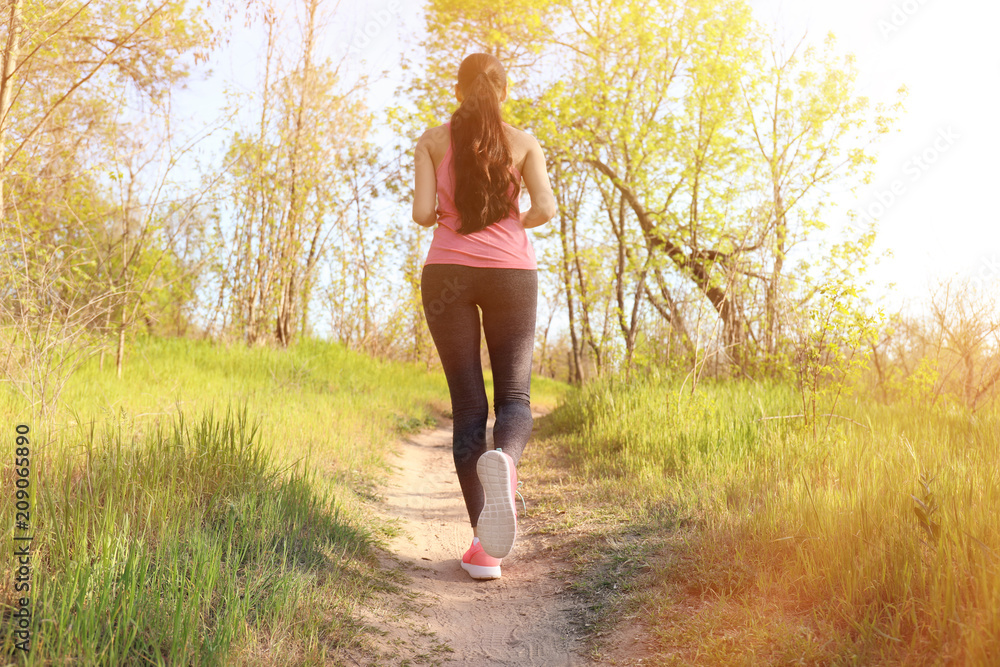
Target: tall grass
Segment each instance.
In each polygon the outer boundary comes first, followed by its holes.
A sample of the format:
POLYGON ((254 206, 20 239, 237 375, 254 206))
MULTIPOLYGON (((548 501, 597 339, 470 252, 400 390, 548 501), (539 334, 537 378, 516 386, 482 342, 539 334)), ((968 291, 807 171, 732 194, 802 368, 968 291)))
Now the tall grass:
POLYGON ((704 385, 694 394, 670 379, 650 379, 625 383, 616 379, 597 383, 572 397, 553 417, 561 448, 583 479, 637 523, 682 534, 660 561, 650 603, 660 616, 657 633, 664 649, 687 642, 701 660, 782 662, 802 659, 824 663, 991 664, 1000 646, 1000 472, 1000 411, 995 408, 972 415, 954 407, 935 411, 857 400, 840 411, 855 421, 834 420, 824 436, 815 439, 800 418, 762 421, 762 417, 796 413, 796 396, 786 387, 737 382, 704 385), (684 596, 714 602, 679 624, 672 611, 684 596), (733 642, 734 627, 740 627, 741 640, 733 642))
MULTIPOLYGON (((444 377, 415 367, 376 361, 329 344, 307 342, 288 350, 250 349, 179 340, 144 340, 137 346, 122 382, 94 359, 73 378, 64 393, 64 417, 32 425, 33 534, 32 651, 13 654, 11 608, 5 608, 1 639, 8 655, 28 664, 312 664, 333 659, 364 639, 356 607, 393 582, 378 566, 374 547, 392 526, 382 525, 365 509, 375 484, 387 472, 386 456, 399 433, 432 423, 431 411, 448 405, 444 377)), ((3 459, 0 519, 14 526, 13 449, 3 459)), ((0 407, 12 443, 15 425, 28 411, 13 393, 6 393, 0 407)), ((17 596, 8 582, 0 600, 13 606, 17 596)), ((4 559, 4 581, 11 582, 13 558, 4 559)))

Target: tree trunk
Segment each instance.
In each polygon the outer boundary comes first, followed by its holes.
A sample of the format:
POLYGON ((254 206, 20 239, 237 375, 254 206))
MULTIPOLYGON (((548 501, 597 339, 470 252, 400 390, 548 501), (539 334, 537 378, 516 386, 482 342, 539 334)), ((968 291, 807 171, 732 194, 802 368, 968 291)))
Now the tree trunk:
MULTIPOLYGON (((571 228, 573 247, 573 262, 581 297, 580 302, 580 311, 582 327, 581 334, 584 342, 588 344, 595 356, 595 362, 598 369, 602 368, 603 357, 602 352, 595 339, 589 316, 589 297, 583 270, 580 261, 580 254, 577 241, 576 219, 573 217, 571 228)), ((585 378, 581 375, 580 379, 581 385, 585 378)))
MULTIPOLYGON (((553 164, 553 177, 559 212, 559 230, 562 255, 561 269, 563 286, 566 296, 571 346, 571 355, 569 367, 569 383, 574 384, 582 384, 582 375, 580 357, 580 343, 578 339, 576 328, 575 306, 573 294, 572 275, 572 269, 570 264, 569 233, 568 216, 571 215, 570 208, 564 200, 564 191, 561 166, 561 160, 556 160, 553 164)), ((575 217, 579 207, 574 207, 572 214, 575 217)))
POLYGON ((313 67, 311 58, 315 35, 317 2, 311 2, 308 7, 309 15, 305 38, 299 95, 295 116, 290 154, 289 206, 285 241, 283 245, 279 282, 282 292, 276 326, 276 337, 283 348, 291 344, 296 322, 300 282, 299 263, 300 227, 302 223, 304 194, 299 179, 301 141, 304 123, 303 119, 308 97, 313 67))
POLYGON ((569 261, 569 252, 567 240, 567 224, 564 216, 560 216, 560 237, 563 255, 562 270, 563 285, 566 295, 571 345, 570 384, 582 384, 582 374, 580 360, 580 344, 577 337, 572 278, 572 271, 569 261))
POLYGON ((118 379, 122 378, 123 363, 125 342, 125 324, 123 319, 119 327, 117 350, 116 357, 116 375, 118 379))
POLYGON ((773 357, 777 349, 777 342, 779 338, 777 310, 779 284, 783 268, 787 231, 787 224, 783 201, 778 175, 775 171, 772 175, 773 185, 773 202, 776 227, 776 240, 775 253, 771 275, 766 285, 765 304, 765 350, 768 355, 773 357))
POLYGON ((710 271, 711 265, 717 261, 726 261, 728 254, 711 250, 688 253, 660 231, 650 213, 644 206, 638 197, 610 167, 595 158, 587 161, 606 176, 621 193, 636 216, 650 253, 657 249, 663 252, 678 268, 687 273, 698 288, 709 300, 723 324, 723 340, 729 361, 737 366, 742 365, 742 351, 740 347, 743 343, 742 321, 728 290, 713 281, 710 271))
POLYGON ((9 113, 11 102, 12 77, 20 49, 21 15, 22 0, 6 0, 8 36, 4 46, 0 76, 0 220, 4 220, 6 207, 5 182, 5 171, 3 167, 6 157, 6 134, 9 123, 9 113))
POLYGON ((547 356, 548 348, 548 339, 554 312, 554 310, 550 309, 546 326, 543 333, 543 337, 538 368, 538 374, 541 375, 544 373, 544 367, 547 356))
POLYGON ((647 298, 654 307, 678 334, 687 351, 693 358, 695 354, 695 347, 687 328, 684 318, 678 305, 671 296, 660 267, 653 264, 653 275, 656 281, 660 297, 663 301, 662 305, 654 299, 650 286, 646 286, 647 298))

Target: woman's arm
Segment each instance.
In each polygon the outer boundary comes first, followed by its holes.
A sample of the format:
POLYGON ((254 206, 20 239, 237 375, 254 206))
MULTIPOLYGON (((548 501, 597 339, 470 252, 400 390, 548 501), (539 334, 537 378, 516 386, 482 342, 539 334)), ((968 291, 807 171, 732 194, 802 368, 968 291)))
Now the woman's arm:
POLYGON ((429 129, 419 139, 415 150, 414 163, 415 172, 414 191, 414 197, 412 205, 412 217, 415 222, 425 227, 433 226, 437 220, 436 207, 436 176, 429 148, 430 144, 429 129))
POLYGON ((530 137, 530 147, 525 160, 522 175, 528 190, 531 202, 530 209, 522 212, 520 217, 523 228, 530 228, 537 227, 545 223, 555 216, 557 209, 556 203, 547 173, 545 159, 541 148, 538 142, 534 137, 530 137))

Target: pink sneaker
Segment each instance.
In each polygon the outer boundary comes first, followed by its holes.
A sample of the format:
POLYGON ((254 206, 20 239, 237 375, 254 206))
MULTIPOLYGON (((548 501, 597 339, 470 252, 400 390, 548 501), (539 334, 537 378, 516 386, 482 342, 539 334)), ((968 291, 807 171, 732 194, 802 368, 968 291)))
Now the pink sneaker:
POLYGON ((514 498, 517 486, 517 475, 516 468, 511 457, 499 449, 485 451, 477 461, 477 473, 484 489, 485 499, 484 507, 477 522, 477 531, 485 552, 496 558, 502 558, 509 554, 516 538, 517 528, 517 516, 514 498))
POLYGON ((492 557, 485 552, 478 537, 474 537, 471 546, 463 556, 461 565, 469 574, 473 579, 497 579, 501 577, 500 559, 492 557))

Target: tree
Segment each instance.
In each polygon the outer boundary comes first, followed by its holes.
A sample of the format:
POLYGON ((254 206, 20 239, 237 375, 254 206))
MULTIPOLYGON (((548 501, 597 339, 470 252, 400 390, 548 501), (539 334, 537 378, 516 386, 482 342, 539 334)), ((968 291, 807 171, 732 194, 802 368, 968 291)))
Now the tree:
POLYGON ((560 210, 555 232, 536 231, 536 241, 557 243, 562 259, 554 278, 565 294, 575 378, 583 378, 586 352, 602 369, 612 357, 630 366, 640 345, 657 346, 649 335, 666 322, 668 335, 693 362, 698 356, 702 322, 692 323, 688 302, 691 289, 712 309, 721 330, 720 352, 740 373, 752 369, 758 354, 777 356, 784 314, 809 303, 821 282, 845 268, 844 257, 866 257, 873 231, 850 232, 824 265, 788 264, 792 248, 817 243, 816 231, 823 229, 823 197, 832 187, 850 189, 872 160, 870 139, 890 127, 891 115, 855 93, 853 60, 837 58, 830 40, 822 54, 810 48, 781 53, 768 29, 755 22, 744 0, 562 0, 550 2, 520 0, 494 9, 486 3, 431 2, 426 15, 425 64, 409 89, 418 110, 407 117, 416 128, 441 117, 449 107, 454 66, 471 50, 487 51, 500 57, 511 73, 510 98, 504 107, 512 123, 531 131, 543 145, 560 210), (615 350, 603 343, 608 321, 617 330, 615 350), (602 312, 606 285, 612 304, 602 312), (524 19, 515 27, 504 15, 524 19))
MULTIPOLYGON (((875 162, 871 149, 878 136, 887 132, 892 120, 891 115, 902 106, 899 100, 891 109, 877 104, 874 119, 868 114, 870 100, 853 92, 857 73, 852 56, 838 57, 833 34, 829 34, 821 51, 801 40, 790 49, 768 37, 756 51, 751 73, 741 84, 745 112, 756 160, 755 171, 759 192, 768 194, 759 199, 764 221, 759 257, 741 267, 742 275, 763 285, 764 301, 756 335, 763 353, 773 360, 778 356, 780 342, 783 338, 782 322, 814 295, 818 287, 810 284, 803 267, 788 282, 786 262, 792 249, 809 241, 815 232, 825 228, 822 213, 827 188, 834 185, 847 186, 852 193, 864 169, 875 162)), ((866 247, 853 245, 859 263, 867 257, 866 247)), ((873 232, 870 228, 862 231, 861 238, 873 232)))
POLYGON ((355 167, 368 161, 373 148, 366 140, 372 121, 357 95, 366 83, 359 79, 345 90, 341 70, 344 62, 321 57, 320 46, 323 25, 330 19, 321 0, 303 0, 297 11, 299 39, 291 52, 278 41, 284 27, 276 17, 267 19, 264 80, 254 101, 260 106, 255 128, 238 131, 232 138, 226 158, 230 230, 218 225, 219 234, 231 237, 231 253, 219 267, 220 304, 227 310, 226 322, 249 344, 273 340, 286 347, 306 325, 308 306, 318 268, 325 255, 332 233, 346 229, 350 204, 362 192, 359 179, 346 175, 355 167))
POLYGON ((11 172, 25 174, 36 161, 38 150, 46 147, 46 134, 59 131, 67 123, 86 127, 88 102, 101 99, 107 91, 129 86, 137 94, 155 103, 186 74, 185 56, 203 57, 208 27, 183 0, 165 0, 128 9, 118 0, 86 0, 76 3, 64 2, 55 7, 31 0, 6 0, 0 7, 4 30, 0 37, 3 76, 0 80, 0 220, 12 204, 4 194, 11 172))
MULTIPOLYGON (((0 6, 0 73, 0 253, 0 281, 10 286, 3 296, 1 325, 10 344, 6 378, 31 389, 45 413, 53 406, 63 383, 74 367, 98 348, 115 309, 135 294, 136 283, 111 280, 113 262, 108 251, 113 246, 128 247, 128 263, 134 265, 150 259, 141 252, 151 246, 134 244, 133 206, 122 210, 113 194, 119 171, 114 156, 144 142, 127 116, 142 104, 150 118, 163 108, 171 89, 186 76, 191 57, 198 61, 211 34, 198 12, 181 1, 127 5, 111 0, 93 0, 55 5, 27 0, 9 0, 0 6)), ((134 203, 152 193, 130 190, 134 203)))
MULTIPOLYGON (((569 110, 566 116, 575 118, 564 142, 580 166, 592 169, 594 182, 615 190, 617 198, 601 195, 610 220, 621 217, 615 236, 620 258, 633 255, 635 266, 631 312, 636 315, 642 298, 657 294, 654 311, 668 316, 682 327, 665 273, 669 269, 693 282, 713 305, 723 322, 728 344, 740 344, 742 323, 726 282, 726 264, 746 249, 748 229, 726 203, 740 199, 739 181, 746 167, 746 157, 735 148, 738 135, 731 112, 747 55, 749 28, 748 10, 740 3, 708 2, 662 2, 650 4, 619 0, 607 0, 573 9, 571 34, 563 38, 572 58, 560 108, 569 110), (644 289, 648 277, 656 289, 644 289), (637 230, 632 238, 624 225, 637 230)), ((620 324, 628 355, 634 342, 635 326, 620 324)), ((619 312, 624 316, 625 299, 620 298, 619 312)))

